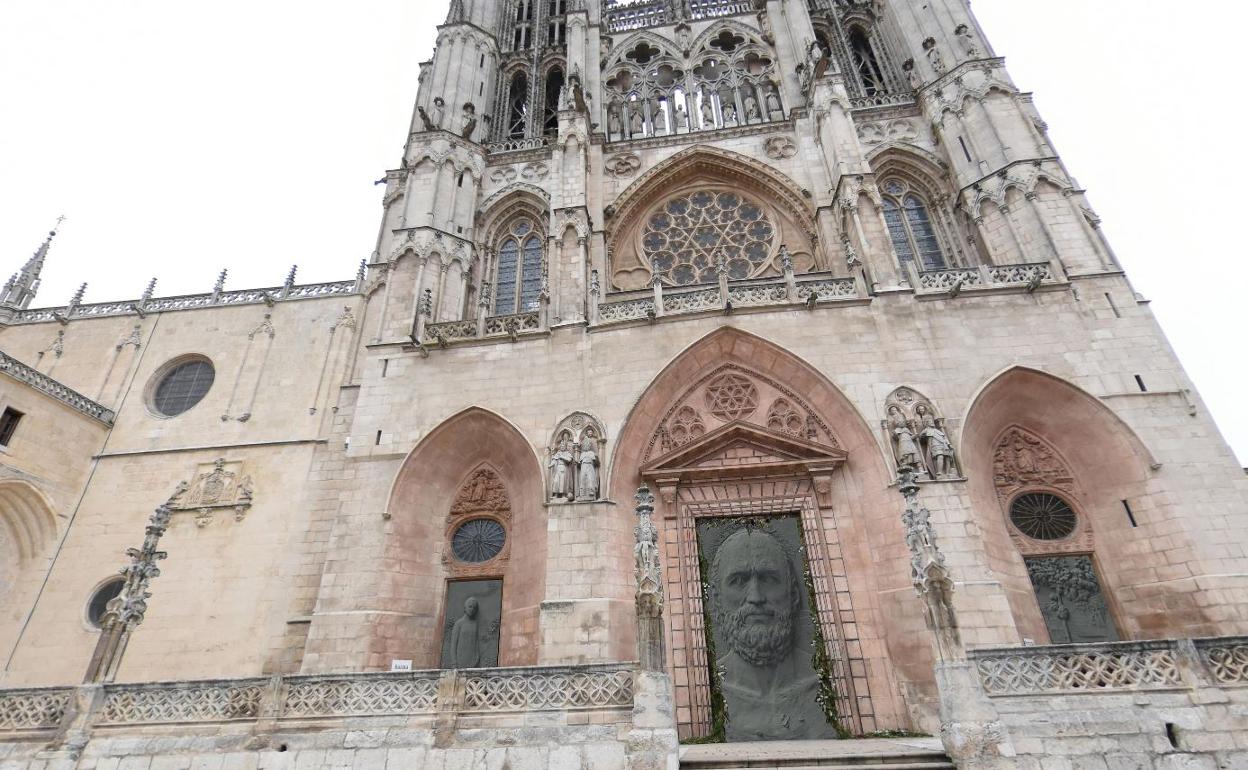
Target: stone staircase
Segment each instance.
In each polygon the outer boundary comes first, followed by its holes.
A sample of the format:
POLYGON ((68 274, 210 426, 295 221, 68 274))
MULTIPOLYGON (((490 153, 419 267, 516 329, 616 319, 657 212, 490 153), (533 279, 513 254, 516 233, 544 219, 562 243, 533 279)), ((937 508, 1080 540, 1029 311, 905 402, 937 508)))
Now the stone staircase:
POLYGON ((866 768, 870 770, 954 770, 955 766, 945 753, 938 738, 883 738, 834 741, 789 741, 682 746, 680 750, 680 769, 685 770, 845 770, 852 768, 866 768))

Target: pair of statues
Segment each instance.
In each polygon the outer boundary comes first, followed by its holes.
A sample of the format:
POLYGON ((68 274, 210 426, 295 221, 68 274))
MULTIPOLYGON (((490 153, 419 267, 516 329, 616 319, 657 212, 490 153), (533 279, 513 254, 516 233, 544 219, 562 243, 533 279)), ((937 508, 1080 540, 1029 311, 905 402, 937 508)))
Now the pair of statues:
POLYGON ((575 451, 573 443, 567 436, 562 437, 558 446, 552 453, 549 461, 551 502, 593 501, 598 499, 600 486, 598 443, 593 435, 587 434, 575 451))
POLYGON ((888 407, 887 429, 891 437, 898 468, 911 468, 917 473, 938 480, 956 478, 958 473, 952 443, 931 409, 926 404, 920 403, 914 407, 914 419, 908 419, 901 406, 894 404, 888 407))

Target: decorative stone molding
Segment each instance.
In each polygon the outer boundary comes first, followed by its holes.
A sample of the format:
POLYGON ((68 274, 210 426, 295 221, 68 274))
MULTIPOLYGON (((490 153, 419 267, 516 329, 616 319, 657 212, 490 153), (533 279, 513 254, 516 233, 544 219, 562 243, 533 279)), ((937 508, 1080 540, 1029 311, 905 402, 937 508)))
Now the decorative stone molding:
POLYGON ((439 673, 430 671, 403 676, 383 675, 361 675, 288 678, 282 705, 282 713, 286 718, 340 716, 359 716, 421 713, 432 712, 437 705, 439 673))
POLYGON ((243 472, 243 462, 221 458, 213 462, 201 464, 190 482, 181 482, 166 505, 172 511, 194 512, 197 526, 202 528, 212 523, 217 512, 231 509, 235 521, 242 521, 252 504, 253 490, 251 478, 243 472))
POLYGON ((115 414, 112 410, 91 400, 74 390, 22 363, 0 351, 0 371, 18 381, 26 384, 33 388, 83 414, 109 426, 114 422, 115 414))
POLYGON ((1045 440, 1019 426, 1012 426, 1004 430, 993 446, 993 481, 1012 540, 1024 556, 1093 552, 1095 543, 1090 519, 1079 510, 1079 491, 1074 475, 1065 459, 1045 440), (1011 505, 1020 495, 1032 492, 1054 493, 1071 506, 1076 515, 1073 532, 1064 538, 1053 540, 1036 540, 1020 531, 1010 520, 1011 505))
POLYGON ((968 654, 976 666, 985 691, 990 696, 1015 695, 1071 691, 1090 691, 1131 690, 1184 687, 1179 663, 1180 655, 1176 640, 1163 640, 1087 645, 1066 645, 1051 647, 1029 647, 973 651, 968 654))
POLYGON ((641 160, 639 156, 633 153, 622 153, 609 157, 605 162, 604 167, 608 173, 618 178, 622 178, 632 176, 641 167, 641 160))
POLYGON ((219 722, 256 719, 260 712, 260 705, 268 680, 257 679, 226 682, 106 686, 103 707, 96 724, 105 725, 181 723, 192 722, 219 722))
POLYGON ((0 732, 12 732, 46 730, 56 729, 65 717, 74 696, 74 690, 67 688, 44 688, 0 691, 0 732))
POLYGON ((777 160, 787 159, 796 155, 797 149, 795 144, 789 136, 781 135, 768 138, 764 143, 764 153, 770 158, 777 160))

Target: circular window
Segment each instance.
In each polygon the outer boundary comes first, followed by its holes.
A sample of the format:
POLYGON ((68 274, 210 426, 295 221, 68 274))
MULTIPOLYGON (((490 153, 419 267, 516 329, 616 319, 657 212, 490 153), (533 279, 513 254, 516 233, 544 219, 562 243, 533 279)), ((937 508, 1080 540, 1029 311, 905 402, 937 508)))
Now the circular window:
POLYGON ((178 363, 168 368, 160 375, 151 397, 152 406, 161 416, 172 417, 184 413, 200 402, 208 392, 215 380, 215 371, 210 361, 202 358, 196 358, 178 363))
POLYGON ((451 546, 454 556, 461 561, 469 563, 484 563, 495 557, 502 551, 506 536, 503 526, 492 519, 472 519, 459 526, 452 535, 451 546))
POLYGON ((1077 521, 1076 514, 1068 503, 1056 495, 1045 493, 1027 493, 1016 498, 1010 507, 1010 519, 1014 526, 1026 536, 1039 540, 1060 540, 1074 533, 1077 521))
POLYGON ((100 628, 109 602, 120 594, 125 582, 123 578, 114 578, 104 583, 97 588, 89 600, 87 607, 87 620, 93 627, 100 628))
POLYGON ((751 278, 764 268, 771 256, 776 233, 762 206, 736 193, 701 190, 670 200, 651 214, 642 237, 644 252, 655 274, 670 284, 681 285, 715 283, 718 279, 718 262, 722 259, 729 279, 751 278))

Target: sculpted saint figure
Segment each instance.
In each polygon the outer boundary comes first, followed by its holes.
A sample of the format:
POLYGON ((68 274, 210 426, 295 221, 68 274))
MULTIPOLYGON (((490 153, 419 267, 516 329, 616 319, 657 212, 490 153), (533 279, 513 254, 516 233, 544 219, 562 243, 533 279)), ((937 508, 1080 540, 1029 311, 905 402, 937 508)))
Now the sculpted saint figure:
POLYGON ((443 98, 439 96, 433 99, 433 106, 430 112, 430 118, 434 128, 441 128, 443 119, 445 112, 445 103, 443 98))
POLYGON ((652 109, 651 114, 655 135, 665 134, 667 130, 667 126, 666 111, 662 102, 658 100, 652 102, 652 109))
POLYGON ((923 468, 920 452, 913 433, 900 407, 893 405, 888 409, 889 423, 889 430, 894 439, 897 462, 899 468, 912 467, 919 469, 923 468))
POLYGON ((481 659, 478 616, 479 608, 478 600, 474 597, 468 597, 464 604, 464 614, 456 620, 451 629, 450 651, 453 668, 475 668, 480 666, 481 659))
POLYGON ((567 436, 560 439, 559 448, 553 453, 549 462, 551 498, 556 501, 570 501, 573 496, 573 483, 572 467, 574 459, 567 436))
POLYGON ((925 405, 919 404, 916 408, 916 416, 920 423, 920 430, 919 439, 925 443, 932 467, 929 469, 933 478, 944 479, 949 477, 954 467, 954 452, 950 441, 947 435, 936 423, 935 417, 925 405))
POLYGON ((620 117, 618 111, 614 108, 612 108, 609 115, 609 132, 612 137, 620 137, 622 132, 622 126, 620 117))
POLYGON ((683 104, 679 100, 675 107, 675 125, 677 130, 682 130, 687 128, 688 117, 683 104))
POLYGON ((599 487, 598 458, 596 442, 593 436, 587 435, 583 440, 580 447, 579 468, 576 486, 576 500, 581 501, 590 501, 598 499, 599 487))
POLYGON ((704 93, 702 98, 701 111, 702 129, 713 129, 715 125, 714 107, 711 98, 708 94, 704 93))
POLYGON ((753 94, 748 94, 745 98, 745 109, 747 122, 757 121, 760 117, 758 105, 756 100, 753 94))
POLYGON ((830 738, 836 735, 819 705, 820 680, 811 665, 809 652, 796 648, 796 623, 805 607, 800 579, 778 538, 768 532, 744 527, 724 540, 712 560, 708 585, 715 627, 726 643, 717 662, 728 714, 727 737, 730 741, 830 738))
POLYGON ((777 113, 782 113, 782 108, 777 88, 773 83, 765 98, 766 106, 769 114, 774 115, 777 113))
POLYGON ((644 119, 639 105, 631 111, 630 120, 630 137, 641 137, 644 133, 644 119))

